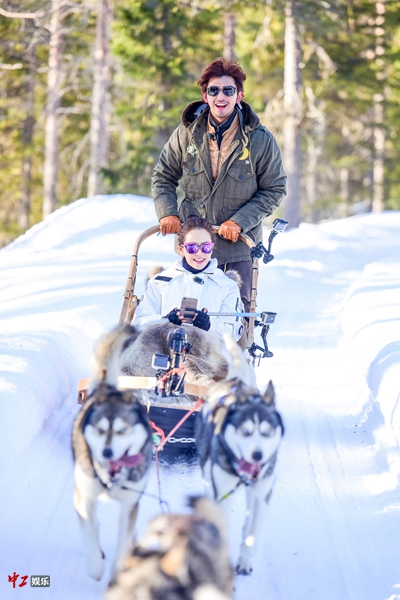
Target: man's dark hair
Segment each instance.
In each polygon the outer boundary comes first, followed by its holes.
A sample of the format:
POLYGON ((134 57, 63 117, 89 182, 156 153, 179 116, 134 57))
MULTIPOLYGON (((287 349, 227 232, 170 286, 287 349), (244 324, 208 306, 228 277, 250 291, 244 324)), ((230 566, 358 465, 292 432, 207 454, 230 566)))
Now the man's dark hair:
POLYGON ((206 219, 196 215, 190 215, 184 222, 181 227, 180 233, 178 235, 178 241, 180 245, 183 245, 187 234, 194 229, 204 229, 209 232, 211 237, 211 241, 215 243, 216 239, 216 235, 213 228, 212 224, 206 219))
POLYGON ((232 76, 235 80, 238 93, 239 92, 243 91, 243 84, 246 79, 246 75, 240 65, 236 61, 227 59, 223 57, 218 57, 204 69, 197 83, 201 88, 202 92, 205 93, 210 79, 225 76, 232 76))

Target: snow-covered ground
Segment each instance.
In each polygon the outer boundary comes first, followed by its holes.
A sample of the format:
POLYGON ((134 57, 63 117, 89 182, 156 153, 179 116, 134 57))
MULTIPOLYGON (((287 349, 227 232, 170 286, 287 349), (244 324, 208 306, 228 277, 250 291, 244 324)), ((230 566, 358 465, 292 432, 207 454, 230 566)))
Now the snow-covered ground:
MULTIPOLYGON (((269 340, 274 357, 263 361, 256 373, 261 388, 272 378, 286 429, 278 466, 278 477, 253 575, 236 579, 236 600, 399 600, 400 594, 400 212, 358 216, 317 226, 309 224, 278 236, 273 245, 274 262, 260 268, 258 309, 278 312, 269 340)), ((131 251, 136 235, 156 222, 151 199, 121 195, 80 200, 62 208, 0 252, 1 284, 0 388, 1 392, 1 508, 0 599, 43 598, 88 600, 100 598, 107 583, 108 570, 99 584, 85 574, 77 519, 72 505, 73 467, 70 445, 71 424, 79 409, 76 401, 78 380, 88 375, 92 348, 98 336, 118 322, 131 251), (29 585, 19 588, 23 575, 50 575, 50 587, 35 591, 29 585), (20 575, 14 590, 7 577, 15 572, 20 575)), ((183 509, 185 496, 203 490, 197 463, 184 460, 163 465, 161 475, 162 492, 173 511, 183 509)), ((153 263, 166 265, 175 259, 171 237, 151 236, 140 251, 137 292, 143 289, 144 274, 153 263)), ((115 539, 116 506, 112 503, 100 506, 103 549, 110 560, 115 539)), ((148 497, 141 504, 137 531, 142 532, 148 519, 158 513, 158 502, 148 497)), ((157 483, 153 469, 148 491, 157 495, 157 483)))

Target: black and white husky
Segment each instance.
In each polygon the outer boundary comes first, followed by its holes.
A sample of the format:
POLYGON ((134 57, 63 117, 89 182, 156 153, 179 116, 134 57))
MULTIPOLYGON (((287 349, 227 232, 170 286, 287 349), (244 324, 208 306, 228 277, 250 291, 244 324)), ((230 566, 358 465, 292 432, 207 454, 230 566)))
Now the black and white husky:
POLYGON ((99 340, 95 350, 93 371, 89 386, 89 397, 75 420, 72 437, 72 445, 75 464, 74 478, 75 482, 74 505, 78 514, 82 532, 86 569, 95 580, 101 579, 104 569, 104 556, 100 547, 98 525, 95 513, 97 499, 105 496, 119 501, 121 506, 116 554, 112 570, 113 577, 130 548, 137 515, 139 499, 145 487, 151 460, 152 445, 151 428, 135 395, 130 391, 121 391, 117 389, 117 379, 119 372, 119 361, 122 345, 127 336, 131 334, 130 326, 116 328, 99 340))
POLYGON ((196 430, 197 448, 204 477, 208 485, 208 493, 217 501, 229 519, 230 503, 235 501, 235 492, 241 485, 246 487, 246 512, 239 557, 236 568, 236 573, 249 575, 252 570, 252 559, 256 550, 257 536, 266 517, 266 511, 273 489, 278 450, 284 431, 282 420, 274 405, 275 392, 271 381, 263 395, 254 387, 254 377, 239 348, 231 339, 225 342, 232 355, 233 360, 227 380, 215 384, 210 391, 202 412, 197 419, 196 430))

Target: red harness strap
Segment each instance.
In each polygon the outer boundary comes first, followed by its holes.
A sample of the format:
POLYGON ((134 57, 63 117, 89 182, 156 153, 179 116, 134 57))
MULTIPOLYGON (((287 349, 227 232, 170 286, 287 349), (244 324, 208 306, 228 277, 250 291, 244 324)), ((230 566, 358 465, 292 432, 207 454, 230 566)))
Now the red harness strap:
POLYGON ((179 367, 174 369, 169 370, 162 378, 161 377, 158 383, 158 389, 160 392, 164 390, 165 386, 165 383, 171 375, 177 375, 181 376, 185 371, 185 368, 183 364, 179 367))
POLYGON ((156 452, 160 451, 165 445, 168 441, 173 435, 181 426, 204 402, 203 398, 199 398, 197 402, 193 405, 191 409, 187 411, 180 421, 176 425, 166 436, 163 430, 157 426, 156 426, 154 422, 150 421, 150 424, 157 434, 161 435, 161 441, 159 445, 155 447, 156 452))
MULTIPOLYGON (((165 434, 163 430, 159 427, 152 421, 149 420, 149 423, 156 433, 156 434, 160 435, 161 439, 161 443, 164 443, 165 439, 165 434)), ((155 443, 154 445, 157 447, 157 446, 155 443)))

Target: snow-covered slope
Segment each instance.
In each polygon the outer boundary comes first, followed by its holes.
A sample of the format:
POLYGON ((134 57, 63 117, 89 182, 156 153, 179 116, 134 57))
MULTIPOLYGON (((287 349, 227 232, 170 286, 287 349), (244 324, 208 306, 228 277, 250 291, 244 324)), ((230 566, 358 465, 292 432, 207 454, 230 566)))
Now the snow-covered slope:
MULTIPOLYGON (((256 372, 260 388, 272 378, 287 431, 279 459, 278 478, 253 576, 236 580, 236 599, 335 600, 386 600, 400 598, 399 538, 400 401, 400 212, 390 212, 377 215, 370 214, 320 225, 306 225, 278 236, 274 242, 275 260, 268 266, 261 265, 258 308, 279 313, 268 340, 275 357, 264 360, 256 372)), ((156 222, 151 199, 122 195, 83 199, 61 209, 0 252, 1 302, 0 375, 2 431, 1 509, 0 599, 50 597, 59 600, 100 598, 108 579, 95 584, 84 572, 77 520, 72 505, 73 486, 70 435, 73 419, 79 408, 76 402, 77 380, 88 375, 92 346, 99 335, 118 321, 134 237, 156 222), (13 589, 6 577, 14 572, 21 575, 50 575, 51 587, 38 592, 29 586, 13 589)), ((182 509, 186 494, 202 492, 202 484, 196 463, 164 464, 161 474, 162 493, 174 511, 182 509)), ((166 265, 175 259, 171 237, 153 236, 144 242, 140 253, 137 292, 141 292, 146 271, 154 262, 166 265)), ((107 558, 112 554, 116 508, 111 504, 100 507, 103 543, 107 558)), ((159 509, 157 501, 147 498, 140 508, 138 533, 159 509)), ((152 472, 148 492, 157 494, 157 480, 152 472)), ((239 527, 232 539, 238 540, 239 527)))

